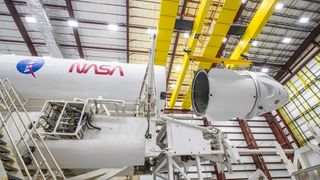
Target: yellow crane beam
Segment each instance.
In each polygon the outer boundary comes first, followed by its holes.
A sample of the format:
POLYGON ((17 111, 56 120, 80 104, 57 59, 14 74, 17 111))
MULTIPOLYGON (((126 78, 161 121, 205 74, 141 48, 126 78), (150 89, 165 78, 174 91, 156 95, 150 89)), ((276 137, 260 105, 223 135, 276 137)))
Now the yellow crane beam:
MULTIPOLYGON (((226 37, 231 25, 232 25, 235 17, 241 5, 242 1, 243 0, 226 0, 224 4, 217 20, 215 23, 214 28, 210 36, 209 42, 208 43, 204 51, 203 56, 212 57, 216 57, 225 37, 226 37)), ((200 62, 199 67, 210 68, 212 64, 213 63, 201 63, 200 62)), ((235 58, 233 59, 237 59, 239 58, 235 58)))
POLYGON ((170 44, 175 24, 176 18, 178 12, 179 6, 179 0, 162 0, 161 2, 160 13, 158 22, 157 35, 156 42, 155 61, 155 65, 160 65, 165 66, 167 61, 168 53, 170 48, 170 44))
MULTIPOLYGON (((226 0, 224 4, 217 20, 215 23, 214 28, 210 36, 210 38, 206 47, 204 51, 203 56, 208 57, 212 57, 212 58, 216 57, 217 54, 223 42, 223 40, 226 36, 228 32, 241 5, 242 1, 240 0, 226 0)), ((183 101, 182 108, 185 109, 189 109, 191 105, 191 85, 183 101)), ((204 61, 203 58, 201 62, 200 62, 198 67, 204 68, 206 69, 210 69, 212 64, 214 61, 210 62, 204 61)), ((224 62, 227 64, 225 60, 224 62)))
POLYGON ((194 51, 196 46, 204 24, 206 16, 207 16, 210 5, 212 1, 213 0, 201 0, 197 14, 191 34, 191 35, 188 40, 187 45, 186 51, 183 58, 181 67, 181 71, 179 72, 177 80, 174 88, 172 94, 169 104, 169 108, 173 108, 177 99, 177 98, 186 74, 190 63, 190 58, 192 55, 194 51))
MULTIPOLYGON (((238 44, 235 48, 230 57, 230 59, 241 59, 241 54, 246 55, 249 48, 250 48, 250 44, 253 40, 257 38, 257 37, 260 33, 272 14, 275 6, 278 1, 279 0, 263 0, 253 17, 248 26, 244 34, 238 44)), ((236 69, 237 67, 238 66, 230 65, 232 67, 236 69)))
POLYGON ((195 61, 202 63, 211 63, 219 64, 223 63, 224 64, 232 64, 242 66, 248 66, 252 65, 252 61, 247 60, 243 60, 223 58, 217 58, 201 56, 192 56, 190 60, 195 61))

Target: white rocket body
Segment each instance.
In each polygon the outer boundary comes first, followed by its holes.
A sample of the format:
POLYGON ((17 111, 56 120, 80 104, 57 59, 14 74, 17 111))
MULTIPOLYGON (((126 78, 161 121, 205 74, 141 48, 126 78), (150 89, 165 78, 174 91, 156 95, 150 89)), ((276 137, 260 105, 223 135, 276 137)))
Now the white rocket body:
MULTIPOLYGON (((80 60, 57 59, 48 57, 30 57, 10 55, 0 55, 0 78, 9 78, 11 82, 18 92, 25 98, 49 98, 70 100, 74 98, 96 98, 101 97, 107 99, 115 99, 124 100, 130 102, 135 102, 139 96, 146 71, 146 65, 131 64, 127 64, 115 62, 107 62, 80 60)), ((164 108, 165 100, 160 98, 161 92, 166 92, 166 77, 165 68, 160 66, 155 66, 155 73, 156 98, 157 108, 164 108)))
POLYGON ((194 111, 199 115, 205 116, 212 121, 226 121, 232 118, 250 119, 256 116, 279 108, 287 102, 289 98, 288 93, 281 84, 266 74, 257 72, 241 71, 235 71, 223 69, 211 69, 209 73, 203 70, 197 72, 193 81, 192 90, 192 103, 194 111))

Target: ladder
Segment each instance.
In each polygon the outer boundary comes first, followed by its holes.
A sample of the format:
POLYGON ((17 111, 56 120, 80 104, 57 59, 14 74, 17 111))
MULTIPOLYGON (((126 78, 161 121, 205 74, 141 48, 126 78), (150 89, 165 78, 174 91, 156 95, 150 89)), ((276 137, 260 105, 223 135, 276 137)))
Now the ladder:
POLYGON ((1 111, 0 110, 1 130, 4 129, 19 165, 22 172, 27 179, 66 179, 63 173, 43 139, 38 132, 33 121, 31 119, 23 104, 21 99, 17 93, 8 79, 0 79, 0 108, 5 109, 1 111), (37 152, 37 156, 35 155, 37 152))

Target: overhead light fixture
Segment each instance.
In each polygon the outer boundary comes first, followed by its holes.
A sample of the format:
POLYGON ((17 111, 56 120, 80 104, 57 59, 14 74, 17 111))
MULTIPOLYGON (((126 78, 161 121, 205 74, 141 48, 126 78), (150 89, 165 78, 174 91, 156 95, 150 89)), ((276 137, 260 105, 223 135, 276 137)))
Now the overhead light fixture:
POLYGON ((227 40, 227 38, 225 36, 222 41, 224 44, 227 40))
POLYGON ((244 40, 240 40, 239 43, 241 45, 243 45, 245 41, 244 40))
POLYGON ((149 35, 150 33, 152 35, 157 33, 158 32, 154 29, 149 28, 147 31, 149 35))
POLYGON ((257 46, 258 45, 258 41, 253 41, 252 44, 252 46, 257 46))
POLYGON ((175 86, 175 84, 171 84, 170 87, 172 90, 175 86))
POLYGON ((108 27, 109 30, 116 31, 119 29, 119 26, 115 24, 109 24, 108 27))
POLYGON ((30 16, 26 16, 28 17, 25 17, 25 20, 30 23, 36 23, 37 21, 34 17, 30 16))
POLYGON ((189 38, 190 34, 189 32, 185 32, 184 34, 184 38, 189 38))
POLYGON ((175 69, 178 73, 181 69, 181 66, 176 66, 175 69))
POLYGON ((282 40, 282 42, 287 44, 291 42, 292 40, 292 38, 286 37, 282 40))
POLYGON ((242 0, 242 3, 245 3, 246 1, 247 0, 242 0))
POLYGON ((269 69, 267 68, 263 68, 262 67, 261 72, 265 73, 269 72, 269 69))
POLYGON ((74 20, 68 20, 68 25, 72 27, 78 27, 78 22, 74 20))
POLYGON ((281 3, 277 3, 275 7, 276 10, 278 10, 282 9, 284 5, 281 3))
POLYGON ((303 17, 299 19, 299 22, 302 23, 307 23, 309 20, 309 18, 305 17, 303 17))

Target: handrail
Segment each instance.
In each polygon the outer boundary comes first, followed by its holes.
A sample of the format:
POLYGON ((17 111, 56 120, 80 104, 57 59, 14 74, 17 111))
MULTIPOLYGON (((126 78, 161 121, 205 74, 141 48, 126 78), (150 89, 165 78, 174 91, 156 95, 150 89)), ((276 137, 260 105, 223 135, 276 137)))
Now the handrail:
POLYGON ((45 180, 45 174, 41 168, 43 164, 46 166, 47 170, 50 175, 52 179, 57 179, 56 176, 57 175, 60 174, 60 178, 66 179, 62 171, 53 156, 48 147, 37 130, 22 102, 19 98, 19 96, 8 79, 0 79, 0 94, 4 103, 10 114, 11 119, 17 130, 20 137, 21 138, 17 144, 15 142, 11 135, 10 131, 7 126, 5 121, 1 114, 1 120, 12 144, 17 155, 18 155, 22 165, 26 172, 28 177, 31 179, 31 176, 26 166, 27 166, 21 157, 21 153, 18 147, 22 141, 27 151, 30 155, 37 168, 37 172, 35 173, 34 178, 40 174, 45 180), (39 146, 42 146, 44 151, 48 154, 47 158, 52 162, 55 167, 55 170, 58 170, 56 174, 53 171, 44 155, 39 146), (38 152, 41 159, 37 160, 33 154, 32 150, 30 149, 30 145, 34 146, 38 152), (20 113, 22 113, 27 117, 26 120, 31 125, 31 129, 28 128, 22 117, 20 113), (13 116, 13 112, 15 112, 19 120, 17 121, 15 117, 13 116), (17 124, 20 120, 22 127, 17 124), (37 137, 37 140, 34 138, 37 137), (13 108, 13 110, 10 109, 13 108))

